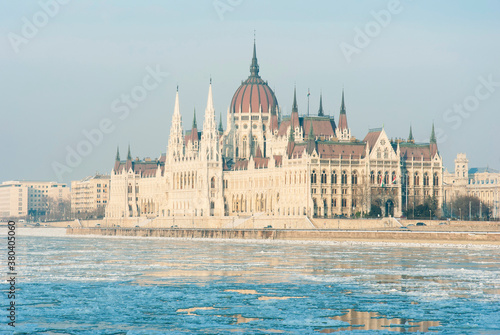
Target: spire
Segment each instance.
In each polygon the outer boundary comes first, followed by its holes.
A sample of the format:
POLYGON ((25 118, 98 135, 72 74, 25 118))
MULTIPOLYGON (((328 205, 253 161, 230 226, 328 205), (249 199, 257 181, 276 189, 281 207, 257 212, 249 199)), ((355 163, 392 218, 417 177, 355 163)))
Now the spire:
POLYGON ((179 99, 178 86, 177 88, 175 100, 174 111, 174 115, 180 115, 179 99))
POLYGON ((222 115, 220 112, 220 120, 218 130, 220 133, 223 133, 224 129, 223 128, 222 119, 222 115))
POLYGON ((431 137, 430 138, 430 143, 435 144, 437 143, 435 134, 434 123, 432 125, 431 137))
POLYGON ((213 100, 212 89, 212 80, 210 77, 210 82, 208 95, 207 102, 207 110, 215 111, 214 110, 213 100))
POLYGON ((167 154, 169 161, 171 161, 182 156, 184 152, 184 139, 182 125, 182 117, 180 113, 179 94, 178 89, 175 96, 174 111, 172 118, 169 139, 167 150, 167 154))
POLYGON ((294 85, 294 97, 292 109, 292 113, 295 112, 299 113, 298 112, 298 109, 296 95, 296 88, 294 85))
POLYGON ((257 60, 256 51, 256 47, 255 36, 254 38, 253 55, 251 64, 250 69, 251 77, 259 77, 259 66, 257 60))
POLYGON ((412 132, 412 127, 410 124, 410 129, 409 133, 408 142, 410 142, 414 141, 414 138, 412 132))
POLYGON ((341 103, 339 121, 338 127, 342 132, 344 129, 348 129, 348 125, 347 121, 345 104, 344 95, 344 88, 342 91, 342 99, 341 103))
POLYGON ((128 146, 127 160, 132 160, 130 148, 130 143, 128 146))
POLYGON ((344 88, 342 91, 342 99, 340 111, 341 114, 346 114, 346 111, 344 99, 344 88))
POLYGON ((320 102, 319 107, 318 116, 324 116, 323 108, 322 103, 322 93, 320 93, 320 102))
POLYGON ((193 120, 192 129, 197 129, 196 113, 195 107, 194 109, 193 120))
POLYGON ((120 161, 119 147, 117 145, 117 148, 116 159, 114 160, 119 161, 120 161))

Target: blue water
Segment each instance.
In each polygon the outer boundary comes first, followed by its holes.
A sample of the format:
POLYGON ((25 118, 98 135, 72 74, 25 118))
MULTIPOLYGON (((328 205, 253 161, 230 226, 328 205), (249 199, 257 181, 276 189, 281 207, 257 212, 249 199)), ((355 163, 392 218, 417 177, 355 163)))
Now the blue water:
POLYGON ((348 244, 265 243, 203 240, 141 239, 78 237, 25 237, 18 240, 18 268, 17 325, 14 332, 7 325, 5 308, 0 327, 0 334, 266 334, 275 333, 298 334, 315 334, 336 332, 365 333, 423 332, 500 334, 500 249, 491 247, 438 247, 398 245, 348 244))

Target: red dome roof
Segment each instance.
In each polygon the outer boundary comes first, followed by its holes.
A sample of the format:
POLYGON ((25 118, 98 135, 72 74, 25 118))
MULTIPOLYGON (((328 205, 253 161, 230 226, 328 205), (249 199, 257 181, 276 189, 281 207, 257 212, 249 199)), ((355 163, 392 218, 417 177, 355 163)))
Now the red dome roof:
POLYGON ((257 63, 255 44, 254 45, 254 51, 252 61, 250 68, 251 73, 247 80, 244 81, 236 91, 232 99, 230 110, 233 113, 251 113, 259 113, 259 108, 262 108, 262 113, 269 113, 269 108, 274 115, 277 107, 278 107, 278 103, 274 93, 267 83, 258 75, 259 67, 257 63))

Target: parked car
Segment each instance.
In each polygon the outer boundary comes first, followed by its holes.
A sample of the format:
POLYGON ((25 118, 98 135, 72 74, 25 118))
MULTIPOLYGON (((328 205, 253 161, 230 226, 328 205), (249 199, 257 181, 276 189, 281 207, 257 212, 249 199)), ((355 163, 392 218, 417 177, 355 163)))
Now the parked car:
POLYGON ((406 226, 401 226, 400 229, 408 229, 408 227, 406 226))
POLYGON ((448 223, 446 222, 443 222, 439 223, 439 225, 448 225, 448 223))
POLYGON ((272 229, 273 228, 272 225, 267 225, 267 226, 263 228, 265 229, 272 229))
POLYGON ((171 228, 177 229, 178 227, 178 225, 172 225, 171 228))
POLYGON ((417 221, 416 226, 425 226, 427 225, 423 222, 418 222, 417 221))

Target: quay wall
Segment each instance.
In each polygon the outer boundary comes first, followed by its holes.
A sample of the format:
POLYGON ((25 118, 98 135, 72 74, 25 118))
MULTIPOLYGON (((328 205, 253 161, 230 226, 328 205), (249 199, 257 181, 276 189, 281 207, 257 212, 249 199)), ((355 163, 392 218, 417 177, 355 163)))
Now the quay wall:
POLYGON ((242 229, 190 229, 168 228, 130 228, 114 227, 112 228, 67 228, 66 233, 72 235, 130 236, 138 237, 196 238, 219 239, 252 239, 275 240, 302 240, 333 241, 372 241, 412 243, 453 243, 500 244, 500 232, 444 232, 422 231, 354 231, 320 230, 242 229))

